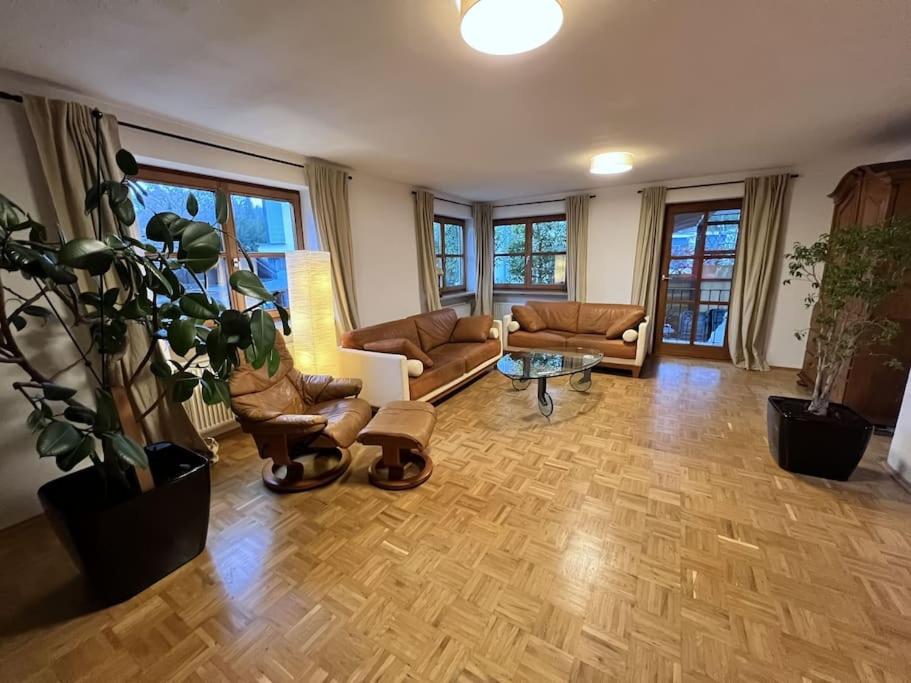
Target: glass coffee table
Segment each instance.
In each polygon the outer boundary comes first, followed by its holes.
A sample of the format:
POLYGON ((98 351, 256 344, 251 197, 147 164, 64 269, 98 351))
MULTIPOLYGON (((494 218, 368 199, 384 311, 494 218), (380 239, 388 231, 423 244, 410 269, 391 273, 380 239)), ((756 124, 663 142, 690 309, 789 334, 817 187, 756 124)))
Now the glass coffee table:
POLYGON ((532 379, 536 379, 538 383, 538 407, 542 415, 549 416, 553 413, 554 407, 553 400, 547 392, 547 378, 570 375, 570 387, 576 391, 587 392, 592 386, 591 369, 602 361, 604 354, 594 349, 580 348, 567 348, 565 349, 536 349, 506 352, 497 364, 498 371, 512 380, 513 388, 518 391, 526 389, 532 379))

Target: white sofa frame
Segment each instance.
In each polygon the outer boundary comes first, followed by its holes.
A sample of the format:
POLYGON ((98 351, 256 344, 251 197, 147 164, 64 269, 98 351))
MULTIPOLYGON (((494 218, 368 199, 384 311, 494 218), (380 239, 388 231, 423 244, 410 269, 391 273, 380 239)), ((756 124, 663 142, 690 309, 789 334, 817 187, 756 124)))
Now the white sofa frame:
POLYGON ((447 393, 472 378, 486 371, 503 356, 505 329, 501 320, 493 320, 492 328, 497 329, 500 351, 496 356, 471 369, 458 378, 421 396, 411 396, 407 366, 407 359, 404 355, 374 352, 356 349, 340 348, 340 376, 358 378, 364 382, 360 396, 374 407, 380 407, 394 400, 413 400, 429 402, 447 393))

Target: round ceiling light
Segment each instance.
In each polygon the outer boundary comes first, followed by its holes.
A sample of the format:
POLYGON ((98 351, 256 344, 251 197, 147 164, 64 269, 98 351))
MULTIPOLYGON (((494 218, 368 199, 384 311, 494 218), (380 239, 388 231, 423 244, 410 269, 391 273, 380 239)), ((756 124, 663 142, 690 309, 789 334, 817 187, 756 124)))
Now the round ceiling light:
POLYGON ((614 152, 595 155, 592 159, 590 170, 591 174, 615 174, 627 172, 632 169, 633 155, 629 153, 621 152, 614 152))
POLYGON ((563 23, 563 11, 560 0, 461 0, 461 34, 466 43, 480 52, 495 55, 512 55, 532 50, 547 42, 557 34, 563 23))

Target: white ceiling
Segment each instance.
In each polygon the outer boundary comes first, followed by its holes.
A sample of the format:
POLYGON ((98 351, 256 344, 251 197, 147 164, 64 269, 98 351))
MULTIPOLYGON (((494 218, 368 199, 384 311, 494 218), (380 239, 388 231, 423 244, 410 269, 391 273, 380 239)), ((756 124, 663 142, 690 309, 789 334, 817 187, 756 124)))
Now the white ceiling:
POLYGON ((792 165, 843 147, 911 134, 911 3, 907 0, 565 0, 565 27, 551 43, 524 56, 494 57, 474 52, 461 41, 454 0, 0 0, 0 66, 207 129, 348 165, 356 169, 474 199, 497 199, 590 187, 610 182, 639 182, 792 165), (618 179, 594 179, 586 170, 593 153, 618 150, 636 153, 637 168, 618 179))

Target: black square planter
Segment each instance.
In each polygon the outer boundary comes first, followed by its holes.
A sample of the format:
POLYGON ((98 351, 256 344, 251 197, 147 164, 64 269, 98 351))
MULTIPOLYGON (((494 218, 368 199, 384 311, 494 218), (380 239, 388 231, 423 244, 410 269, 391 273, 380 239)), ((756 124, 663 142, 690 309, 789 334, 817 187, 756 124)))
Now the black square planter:
POLYGON ((827 416, 818 416, 807 411, 810 402, 804 399, 776 396, 769 396, 767 414, 768 439, 771 452, 781 468, 791 472, 841 481, 848 480, 862 458, 873 432, 873 425, 853 410, 841 404, 831 403, 827 416))
POLYGON ((103 482, 94 467, 79 470, 44 484, 38 491, 40 501, 57 535, 80 570, 94 596, 106 604, 112 604, 132 597, 198 555, 205 548, 210 508, 210 473, 207 459, 185 448, 169 443, 159 443, 146 447, 151 472, 156 485, 151 491, 121 500, 105 502, 103 482))

